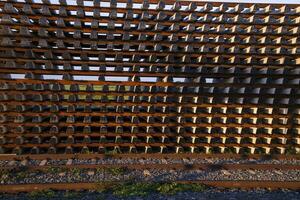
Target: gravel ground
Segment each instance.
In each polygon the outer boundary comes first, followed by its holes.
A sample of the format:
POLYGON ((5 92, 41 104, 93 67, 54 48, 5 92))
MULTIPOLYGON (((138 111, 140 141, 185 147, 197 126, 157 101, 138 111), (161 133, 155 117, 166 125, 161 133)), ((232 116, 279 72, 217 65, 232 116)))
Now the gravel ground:
POLYGON ((129 180, 150 181, 164 181, 187 180, 258 180, 281 181, 300 181, 300 170, 204 170, 206 171, 198 170, 160 170, 156 169, 146 170, 130 170, 123 172, 113 172, 106 170, 99 170, 83 169, 79 171, 66 170, 66 171, 46 173, 37 171, 38 172, 18 173, 14 173, 5 179, 1 178, 1 184, 45 183, 74 182, 88 182, 129 180))
MULTIPOLYGON (((119 198, 111 194, 107 194, 92 192, 84 192, 72 193, 77 195, 72 197, 67 197, 66 192, 56 192, 54 198, 50 198, 53 200, 73 199, 80 200, 117 200, 121 199, 134 200, 154 200, 152 199, 161 200, 225 200, 251 200, 255 199, 264 200, 300 200, 300 191, 280 190, 275 191, 261 190, 253 190, 249 191, 239 190, 227 190, 213 189, 209 189, 202 192, 181 192, 174 195, 168 196, 160 194, 151 194, 147 196, 143 197, 135 197, 119 198)), ((12 195, 4 195, 0 196, 0 200, 21 200, 32 199, 27 194, 23 193, 24 194, 12 195)), ((44 198, 36 198, 39 199, 46 199, 44 198)))
MULTIPOLYGON (((257 164, 287 164, 298 165, 300 164, 300 160, 294 159, 279 160, 271 159, 238 159, 214 158, 210 158, 202 159, 204 158, 188 159, 163 159, 147 158, 143 159, 129 158, 118 159, 114 158, 105 158, 103 159, 73 159, 71 164, 240 164, 244 163, 244 164, 248 163, 257 164)), ((64 165, 69 161, 65 159, 66 160, 48 160, 46 165, 64 165)), ((39 165, 41 161, 37 160, 29 160, 26 165, 31 165, 35 166, 39 165)), ((24 162, 20 161, 15 161, 12 166, 22 166, 24 162)), ((0 161, 0 167, 9 165, 9 161, 0 161)))
MULTIPOLYGON (((217 168, 215 169, 212 168, 208 170, 164 170, 160 169, 138 170, 129 170, 118 172, 118 169, 114 171, 110 169, 105 169, 100 168, 96 169, 73 169, 69 170, 59 168, 55 169, 51 169, 47 172, 35 171, 17 171, 9 172, 6 174, 0 174, 0 184, 46 183, 77 182, 121 181, 132 179, 143 181, 164 181, 187 180, 248 180, 283 181, 300 181, 300 170, 222 170, 217 168)), ((71 164, 145 164, 144 165, 157 163, 164 164, 182 163, 187 164, 194 164, 207 163, 211 164, 242 163, 260 163, 287 164, 300 165, 300 160, 295 159, 287 160, 261 159, 221 159, 217 158, 201 159, 160 159, 148 158, 142 159, 126 158, 122 159, 110 158, 105 158, 103 159, 73 159, 71 164)), ((24 166, 39 165, 41 161, 33 160, 29 160, 27 161, 1 161, 0 166, 24 166)), ((66 165, 70 160, 50 160, 45 163, 47 166, 58 165, 66 165)))

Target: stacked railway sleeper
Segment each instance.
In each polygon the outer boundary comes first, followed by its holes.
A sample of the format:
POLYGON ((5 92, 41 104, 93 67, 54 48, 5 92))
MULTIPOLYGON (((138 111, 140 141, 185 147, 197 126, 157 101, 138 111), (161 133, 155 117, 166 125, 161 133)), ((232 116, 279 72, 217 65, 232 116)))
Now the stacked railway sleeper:
POLYGON ((54 2, 50 0, 34 1, 8 1, 0 1, 1 33, 0 48, 0 152, 8 154, 103 153, 219 153, 254 154, 292 154, 300 152, 300 47, 300 5, 233 3, 159 1, 148 0, 70 1, 61 0, 54 2))

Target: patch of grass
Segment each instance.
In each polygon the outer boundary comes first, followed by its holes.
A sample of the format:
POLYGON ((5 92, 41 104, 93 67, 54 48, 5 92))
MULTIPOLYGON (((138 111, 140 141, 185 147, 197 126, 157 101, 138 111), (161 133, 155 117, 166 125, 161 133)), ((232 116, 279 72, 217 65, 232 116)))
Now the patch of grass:
POLYGON ((77 168, 72 168, 70 171, 70 172, 75 178, 79 179, 81 176, 80 177, 81 171, 81 169, 77 168))
POLYGON ((155 192, 157 187, 157 184, 152 183, 148 184, 150 183, 126 183, 128 184, 123 184, 113 188, 113 194, 119 197, 139 196, 145 196, 152 192, 155 192))
POLYGON ((28 197, 31 199, 53 199, 51 198, 55 197, 55 192, 52 190, 43 190, 39 191, 35 191, 28 193, 28 197))
POLYGON ((17 172, 15 176, 17 178, 15 179, 21 180, 25 178, 26 178, 26 177, 28 174, 28 172, 24 171, 19 171, 21 172, 17 172))
POLYGON ((105 169, 103 168, 98 167, 96 170, 96 173, 99 174, 106 172, 105 171, 105 169))
POLYGON ((111 168, 107 168, 107 172, 111 174, 112 175, 116 176, 123 175, 124 174, 126 170, 123 168, 117 167, 113 167, 111 168))
MULTIPOLYGON (((153 183, 141 182, 137 183, 137 182, 130 181, 130 182, 119 183, 113 182, 101 182, 95 183, 94 191, 98 192, 96 199, 106 199, 106 195, 110 193, 118 197, 122 198, 135 196, 139 196, 143 197, 148 195, 151 193, 159 193, 165 195, 173 195, 179 192, 187 191, 200 192, 204 191, 206 188, 206 186, 202 184, 185 184, 172 182, 170 183, 153 183)), ((52 190, 42 190, 40 191, 34 191, 26 195, 30 199, 52 199, 57 196, 61 196, 62 198, 71 199, 77 199, 82 195, 78 192, 74 191, 67 191, 61 194, 57 194, 52 190)))
POLYGON ((97 195, 95 199, 98 200, 106 200, 107 199, 106 194, 102 193, 101 193, 97 194, 97 195))
POLYGON ((121 176, 125 174, 127 169, 123 167, 118 167, 104 168, 100 168, 100 167, 96 169, 96 174, 103 174, 104 176, 108 175, 117 176, 121 176))
POLYGON ((182 191, 183 188, 182 187, 178 187, 178 184, 176 183, 165 183, 161 185, 156 189, 162 194, 170 194, 172 195, 178 192, 182 191))
POLYGON ((189 188, 188 189, 189 191, 198 192, 202 192, 208 189, 208 187, 206 185, 198 183, 199 184, 189 184, 189 188))
POLYGON ((7 182, 10 178, 11 174, 11 171, 7 169, 0 169, 0 182, 3 183, 7 182))
POLYGON ((67 191, 63 193, 63 197, 69 199, 74 199, 79 196, 79 193, 74 191, 67 191))
POLYGON ((171 182, 173 183, 164 183, 160 185, 157 189, 158 192, 162 194, 171 195, 173 195, 179 192, 187 191, 200 192, 206 189, 206 186, 202 184, 186 184, 171 182))
POLYGON ((0 176, 7 175, 11 174, 10 173, 10 170, 6 169, 0 169, 0 176))
POLYGON ((112 182, 106 181, 108 182, 99 182, 95 184, 95 190, 100 193, 102 193, 109 192, 112 188, 117 187, 120 185, 112 182))
POLYGON ((149 194, 150 193, 158 193, 156 192, 166 195, 173 195, 179 192, 187 191, 200 192, 204 191, 206 188, 206 186, 202 184, 186 184, 171 182, 173 183, 140 183, 128 182, 130 183, 125 183, 114 187, 112 188, 111 189, 114 195, 121 197, 140 196, 145 196, 149 194))
POLYGON ((66 170, 62 168, 56 167, 51 167, 47 168, 47 171, 46 172, 54 175, 62 172, 65 172, 66 170))

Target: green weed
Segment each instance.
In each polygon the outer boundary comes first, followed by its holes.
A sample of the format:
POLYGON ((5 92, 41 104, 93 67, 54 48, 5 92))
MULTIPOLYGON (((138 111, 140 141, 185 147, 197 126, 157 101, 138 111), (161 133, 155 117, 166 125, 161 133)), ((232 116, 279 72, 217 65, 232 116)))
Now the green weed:
POLYGON ((28 196, 31 199, 53 199, 51 198, 55 197, 55 192, 52 190, 43 190, 39 191, 34 191, 29 193, 28 196))

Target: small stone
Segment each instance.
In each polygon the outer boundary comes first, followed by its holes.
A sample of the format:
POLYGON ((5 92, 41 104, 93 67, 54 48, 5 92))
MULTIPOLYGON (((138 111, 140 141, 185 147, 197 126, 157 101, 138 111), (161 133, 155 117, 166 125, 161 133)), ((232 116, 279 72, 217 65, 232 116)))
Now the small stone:
POLYGON ((96 173, 93 171, 88 171, 88 173, 86 173, 90 176, 92 176, 96 173))
POLYGON ((67 165, 71 165, 72 163, 72 159, 68 159, 67 163, 65 164, 67 165))
POLYGON ((149 170, 144 170, 143 173, 144 176, 151 176, 151 174, 149 170))
POLYGON ((142 164, 146 164, 145 160, 143 159, 141 159, 140 162, 142 164))
POLYGON ((253 175, 255 175, 257 173, 253 170, 249 170, 248 172, 253 175))
POLYGON ((66 175, 66 173, 64 172, 62 172, 58 174, 60 177, 61 175, 61 177, 66 175))
POLYGON ((231 175, 231 173, 229 171, 225 170, 221 170, 221 174, 222 173, 227 176, 231 175))
POLYGON ((39 165, 40 166, 44 166, 47 162, 47 160, 42 160, 39 165))
POLYGON ((207 163, 213 163, 213 160, 211 159, 205 159, 207 163))
POLYGON ((92 164, 96 164, 97 159, 96 161, 96 159, 92 159, 91 162, 92 164))
POLYGON ((168 164, 167 160, 166 159, 162 159, 161 162, 163 164, 168 164))
POLYGON ((28 160, 22 160, 21 163, 22 166, 27 166, 28 162, 28 160))
POLYGON ((279 175, 283 175, 283 173, 281 171, 275 170, 274 173, 279 175))
POLYGON ((16 163, 16 161, 10 161, 8 164, 8 166, 14 166, 16 163))

